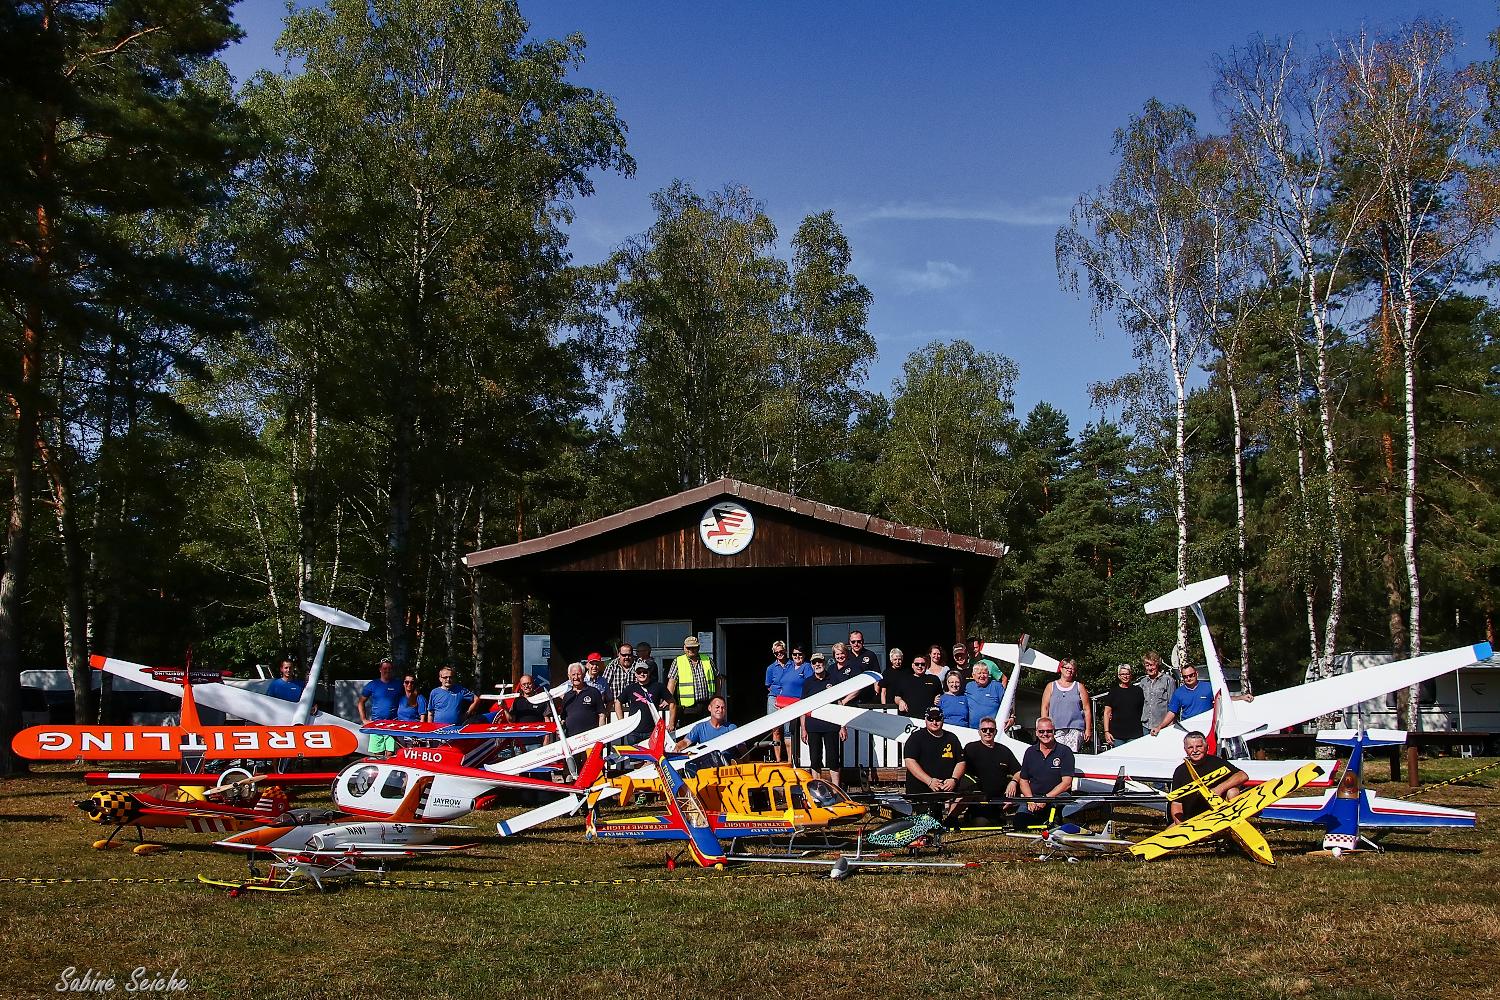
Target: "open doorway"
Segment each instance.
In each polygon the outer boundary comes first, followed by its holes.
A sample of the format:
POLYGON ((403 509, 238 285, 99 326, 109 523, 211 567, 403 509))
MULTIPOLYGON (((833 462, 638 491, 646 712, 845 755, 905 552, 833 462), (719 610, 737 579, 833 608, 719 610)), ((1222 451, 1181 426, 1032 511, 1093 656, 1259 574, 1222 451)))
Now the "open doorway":
POLYGON ((718 664, 726 679, 730 721, 741 724, 758 718, 766 713, 765 669, 772 660, 771 645, 777 640, 788 641, 788 620, 784 618, 767 619, 721 619, 717 621, 716 651, 718 664))

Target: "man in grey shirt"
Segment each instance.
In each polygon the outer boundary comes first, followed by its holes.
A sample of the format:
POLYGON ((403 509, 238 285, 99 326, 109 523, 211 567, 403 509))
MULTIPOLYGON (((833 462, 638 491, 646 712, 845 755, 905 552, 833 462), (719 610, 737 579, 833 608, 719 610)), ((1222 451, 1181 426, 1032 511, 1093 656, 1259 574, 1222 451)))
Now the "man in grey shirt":
POLYGON ((1159 653, 1153 650, 1145 653, 1142 660, 1145 673, 1139 684, 1144 696, 1142 724, 1144 730, 1150 732, 1159 726, 1168 709, 1176 685, 1169 672, 1162 668, 1159 653))

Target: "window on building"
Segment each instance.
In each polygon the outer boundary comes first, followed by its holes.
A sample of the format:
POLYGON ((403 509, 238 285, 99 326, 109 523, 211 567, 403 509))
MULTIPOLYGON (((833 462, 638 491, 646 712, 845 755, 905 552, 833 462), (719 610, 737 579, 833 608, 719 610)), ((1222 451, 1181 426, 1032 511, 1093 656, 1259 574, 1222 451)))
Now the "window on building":
POLYGON ((883 667, 887 665, 885 621, 884 616, 866 616, 862 617, 834 617, 814 618, 812 624, 814 650, 824 653, 832 664, 832 646, 838 642, 847 642, 850 631, 858 631, 863 634, 866 648, 875 653, 883 667))
POLYGON ((671 660, 683 653, 683 639, 693 632, 692 622, 687 620, 663 620, 659 621, 626 621, 621 623, 621 641, 634 645, 644 642, 651 646, 653 658, 664 668, 671 660))

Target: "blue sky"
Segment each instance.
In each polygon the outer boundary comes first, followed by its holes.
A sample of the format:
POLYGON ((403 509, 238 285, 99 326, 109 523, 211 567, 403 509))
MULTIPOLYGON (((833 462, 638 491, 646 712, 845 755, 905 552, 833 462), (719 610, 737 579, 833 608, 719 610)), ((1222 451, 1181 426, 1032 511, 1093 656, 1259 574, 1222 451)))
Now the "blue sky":
MULTIPOLYGON (((1053 251, 1055 232, 1078 197, 1111 177, 1113 133, 1151 97, 1191 107, 1205 130, 1215 128, 1210 61, 1255 34, 1298 34, 1312 43, 1365 26, 1378 31, 1420 14, 1455 19, 1469 60, 1490 58, 1487 36, 1500 22, 1495 3, 1265 2, 1254 4, 1081 2, 1046 5, 975 3, 628 2, 604 0, 521 3, 536 35, 584 34, 589 48, 574 81, 610 93, 628 125, 635 177, 598 177, 598 194, 579 203, 571 237, 575 260, 592 263, 652 223, 648 196, 680 176, 703 192, 731 182, 746 185, 764 203, 786 242, 805 215, 831 208, 852 243, 855 272, 874 292, 870 325, 881 350, 868 387, 888 392, 907 355, 933 339, 964 338, 1019 364, 1018 410, 1045 399, 1069 413, 1075 430, 1099 415, 1089 407, 1088 385, 1132 369, 1129 344, 1111 323, 1092 324, 1087 303, 1059 287, 1053 251)), ((285 9, 281 0, 242 0, 235 11, 248 36, 225 57, 238 80, 281 63, 272 50, 285 9)))

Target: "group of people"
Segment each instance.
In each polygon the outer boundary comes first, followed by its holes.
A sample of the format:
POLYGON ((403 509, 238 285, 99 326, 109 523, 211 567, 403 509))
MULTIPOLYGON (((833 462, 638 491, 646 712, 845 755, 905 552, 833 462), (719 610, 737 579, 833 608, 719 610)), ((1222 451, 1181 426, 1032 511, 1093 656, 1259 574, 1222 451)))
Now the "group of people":
MULTIPOLYGON (((998 719, 1006 681, 1000 665, 982 654, 982 640, 972 636, 948 649, 937 643, 908 659, 901 649, 891 649, 885 670, 856 629, 826 654, 776 640, 765 676, 767 714, 777 710, 782 700, 809 697, 868 671, 880 673, 879 702, 925 723, 908 737, 904 751, 908 793, 916 794, 965 792, 947 802, 1021 797, 1039 801, 1071 791, 1075 752, 1092 739, 1096 723, 1094 703, 1072 657, 1061 661, 1057 678, 1044 686, 1035 742, 1020 761, 996 738, 1015 721, 998 719), (977 729, 980 738, 965 747, 945 725, 977 729)), ((567 684, 554 702, 564 732, 572 736, 602 726, 611 718, 635 717, 636 724, 618 743, 645 741, 659 715, 666 718, 670 730, 694 723, 677 747, 705 743, 736 729, 728 720, 724 675, 692 634, 663 672, 647 644, 620 643, 613 659, 595 653, 567 667, 567 684)), ((1137 681, 1132 665, 1120 664, 1114 685, 1098 700, 1100 733, 1106 746, 1118 746, 1213 708, 1213 689, 1192 665, 1183 668, 1179 686, 1153 650, 1142 657, 1143 676, 1137 681)), ((451 666, 439 669, 438 686, 423 694, 411 672, 397 681, 393 660, 382 659, 377 676, 364 686, 357 702, 360 721, 395 720, 456 724, 479 714, 482 698, 456 682, 451 666)), ((770 733, 774 761, 796 762, 799 742, 806 746, 810 768, 838 784, 848 729, 809 714, 770 733)), ((523 674, 513 695, 482 716, 487 722, 548 722, 554 712, 535 678, 523 674)), ((284 660, 270 693, 294 701, 302 694, 290 660, 284 660)))
MULTIPOLYGON (((1044 715, 1035 720, 1036 743, 1025 750, 1019 762, 1009 748, 998 741, 999 728, 993 716, 978 720, 979 739, 964 746, 954 733, 946 731, 942 709, 935 707, 926 711, 924 728, 908 735, 904 750, 906 795, 947 822, 965 811, 969 820, 986 819, 1022 826, 1051 819, 1057 800, 1073 791, 1076 765, 1073 750, 1061 742, 1056 721, 1044 715)), ((1247 773, 1208 751, 1206 736, 1194 730, 1184 736, 1184 763, 1173 772, 1172 787, 1179 790, 1200 779, 1221 799, 1232 800, 1248 780, 1247 773)), ((1170 820, 1175 824, 1209 809, 1209 802, 1200 792, 1193 792, 1168 802, 1170 820)))

